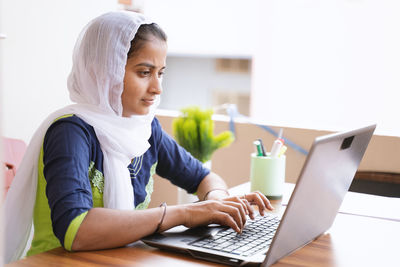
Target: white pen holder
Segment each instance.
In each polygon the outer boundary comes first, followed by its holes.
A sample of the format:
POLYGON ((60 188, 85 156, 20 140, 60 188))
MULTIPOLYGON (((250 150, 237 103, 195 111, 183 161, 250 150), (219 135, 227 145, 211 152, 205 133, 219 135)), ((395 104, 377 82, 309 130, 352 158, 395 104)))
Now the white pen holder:
POLYGON ((251 187, 251 191, 259 191, 270 199, 281 199, 283 195, 285 176, 286 156, 282 155, 278 157, 270 157, 267 153, 267 156, 257 156, 254 152, 251 156, 250 179, 251 187))

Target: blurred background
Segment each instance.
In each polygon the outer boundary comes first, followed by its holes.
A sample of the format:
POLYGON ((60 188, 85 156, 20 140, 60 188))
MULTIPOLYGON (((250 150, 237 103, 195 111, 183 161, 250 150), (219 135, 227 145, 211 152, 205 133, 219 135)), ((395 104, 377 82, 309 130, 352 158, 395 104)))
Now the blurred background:
POLYGON ((182 107, 194 104, 209 107, 229 102, 238 104, 241 113, 249 116, 251 83, 251 65, 254 45, 255 5, 256 1, 201 1, 151 1, 85 0, 57 1, 46 0, 32 1, 25 0, 19 1, 4 0, 0 12, 1 28, 0 32, 7 34, 7 38, 1 45, 2 55, 0 63, 3 68, 2 81, 3 91, 1 99, 1 110, 3 117, 4 135, 24 140, 27 144, 35 130, 44 118, 53 111, 70 103, 66 83, 72 64, 72 55, 73 47, 79 33, 89 20, 107 11, 126 9, 143 13, 151 17, 164 29, 168 36, 169 52, 167 62, 167 72, 163 83, 164 91, 160 108, 177 110, 182 107))
POLYGON ((240 113, 266 124, 302 128, 333 131, 347 129, 374 122, 378 123, 377 135, 400 136, 398 93, 400 84, 400 2, 393 0, 342 0, 332 1, 310 0, 267 1, 253 0, 242 1, 238 0, 199 1, 191 0, 73 0, 65 1, 43 0, 1 0, 0 33, 8 37, 0 42, 1 91, 1 109, 3 135, 20 139, 28 143, 34 131, 45 117, 53 111, 70 103, 66 86, 66 80, 70 70, 73 46, 80 31, 89 20, 107 11, 126 9, 141 12, 153 18, 166 32, 169 38, 169 52, 167 60, 167 70, 163 84, 164 91, 160 108, 176 110, 193 104, 205 107, 215 107, 225 103, 236 104, 240 113))

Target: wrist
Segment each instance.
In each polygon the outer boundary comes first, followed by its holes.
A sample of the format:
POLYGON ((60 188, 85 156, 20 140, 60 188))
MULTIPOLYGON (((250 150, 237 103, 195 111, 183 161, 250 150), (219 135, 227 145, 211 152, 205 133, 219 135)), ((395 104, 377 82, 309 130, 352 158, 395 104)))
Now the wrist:
POLYGON ((216 188, 208 191, 204 196, 202 200, 204 201, 207 200, 220 200, 229 196, 229 193, 227 189, 221 188, 216 188))
POLYGON ((174 206, 168 206, 164 220, 161 226, 160 227, 159 232, 162 232, 167 230, 175 226, 184 224, 187 219, 188 213, 187 215, 186 209, 186 205, 176 205, 174 206))
POLYGON ((162 211, 162 215, 160 220, 155 231, 155 233, 161 232, 159 231, 161 230, 166 214, 167 210, 167 206, 166 202, 164 202, 158 207, 161 207, 162 211))

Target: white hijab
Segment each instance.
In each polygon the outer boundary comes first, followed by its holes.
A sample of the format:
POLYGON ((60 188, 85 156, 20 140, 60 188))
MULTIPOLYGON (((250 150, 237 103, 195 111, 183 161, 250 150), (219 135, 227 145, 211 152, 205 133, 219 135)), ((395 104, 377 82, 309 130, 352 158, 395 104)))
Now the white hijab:
POLYGON ((38 159, 44 136, 48 128, 55 119, 66 114, 75 114, 94 128, 104 156, 103 167, 105 181, 103 198, 104 206, 108 208, 134 210, 134 196, 129 171, 127 167, 132 159, 143 154, 150 147, 148 140, 151 134, 151 123, 154 117, 155 109, 159 102, 159 97, 150 110, 149 114, 140 116, 122 117, 122 107, 121 96, 123 89, 123 82, 130 43, 134 37, 140 25, 153 23, 142 15, 132 12, 118 11, 104 14, 91 21, 83 30, 76 43, 73 56, 73 67, 68 79, 68 88, 71 100, 76 103, 53 113, 43 122, 33 136, 17 173, 7 194, 5 205, 6 231, 5 256, 5 262, 9 262, 20 258, 28 244, 32 224, 38 177, 38 159))

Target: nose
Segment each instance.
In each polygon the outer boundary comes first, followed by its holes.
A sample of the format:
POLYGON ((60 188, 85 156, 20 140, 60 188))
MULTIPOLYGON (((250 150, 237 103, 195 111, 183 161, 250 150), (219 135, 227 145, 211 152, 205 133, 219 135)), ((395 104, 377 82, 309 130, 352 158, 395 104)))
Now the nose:
POLYGON ((149 86, 150 86, 150 92, 153 94, 158 95, 162 93, 162 77, 154 77, 151 82, 149 86))

